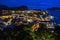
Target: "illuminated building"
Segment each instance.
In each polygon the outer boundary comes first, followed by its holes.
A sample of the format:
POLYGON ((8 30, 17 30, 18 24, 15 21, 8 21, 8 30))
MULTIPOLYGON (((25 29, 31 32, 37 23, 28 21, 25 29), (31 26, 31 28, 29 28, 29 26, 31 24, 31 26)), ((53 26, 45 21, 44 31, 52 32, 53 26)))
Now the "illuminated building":
MULTIPOLYGON (((25 23, 23 22, 24 24, 33 23, 35 21, 41 22, 42 24, 45 24, 47 26, 47 28, 54 27, 54 25, 53 22, 51 23, 50 22, 46 22, 46 21, 49 21, 54 18, 53 16, 50 15, 47 15, 48 14, 48 12, 47 13, 45 11, 36 11, 36 10, 25 10, 25 11, 20 11, 20 10, 2 10, 2 12, 3 14, 10 14, 10 15, 8 15, 7 17, 5 16, 5 17, 3 17, 4 18, 6 17, 7 18, 8 17, 8 18, 11 18, 11 19, 17 19, 17 20, 25 21, 25 23), (13 16, 13 18, 10 17, 10 16, 13 16), (9 17, 8 16, 9 16, 9 17), (43 22, 42 22, 43 21, 43 22)), ((12 24, 11 21, 8 21, 8 23, 12 24)), ((17 21, 15 20, 15 21, 17 21)))
POLYGON ((9 11, 7 10, 2 10, 2 14, 5 15, 9 13, 9 11))

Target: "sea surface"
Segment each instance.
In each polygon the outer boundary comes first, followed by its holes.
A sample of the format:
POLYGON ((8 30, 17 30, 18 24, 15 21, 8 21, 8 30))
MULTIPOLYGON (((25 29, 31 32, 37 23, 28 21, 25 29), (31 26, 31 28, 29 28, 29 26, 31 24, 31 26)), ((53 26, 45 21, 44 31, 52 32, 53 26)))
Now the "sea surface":
POLYGON ((49 14, 53 16, 54 16, 54 21, 58 24, 60 24, 60 10, 48 10, 49 14))

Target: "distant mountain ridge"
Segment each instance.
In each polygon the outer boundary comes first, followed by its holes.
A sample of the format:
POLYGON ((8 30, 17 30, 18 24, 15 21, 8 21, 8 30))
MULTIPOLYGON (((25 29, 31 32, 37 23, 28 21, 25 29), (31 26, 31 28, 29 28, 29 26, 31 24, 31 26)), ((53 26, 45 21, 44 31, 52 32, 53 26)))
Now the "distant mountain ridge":
POLYGON ((7 9, 8 9, 8 6, 2 5, 0 5, 0 10, 7 9))
POLYGON ((60 7, 51 7, 53 8, 49 8, 46 10, 60 10, 60 7))
POLYGON ((4 10, 2 9, 9 10, 28 10, 28 7, 24 5, 17 7, 9 7, 5 5, 0 5, 0 10, 4 10))
MULTIPOLYGON (((29 10, 29 8, 28 7, 24 5, 16 7, 9 7, 5 5, 0 5, 0 10, 4 10, 2 9, 9 10, 29 10)), ((51 8, 47 8, 47 10, 60 10, 60 7, 53 7, 51 8)), ((34 10, 36 10, 35 8, 34 10)), ((40 10, 40 9, 39 8, 39 10, 40 10)))

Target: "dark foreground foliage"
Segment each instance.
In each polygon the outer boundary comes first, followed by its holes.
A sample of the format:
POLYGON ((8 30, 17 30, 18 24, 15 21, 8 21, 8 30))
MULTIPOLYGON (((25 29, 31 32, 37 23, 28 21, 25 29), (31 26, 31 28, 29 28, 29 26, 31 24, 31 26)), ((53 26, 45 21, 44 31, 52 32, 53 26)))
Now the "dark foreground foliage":
POLYGON ((47 30, 47 29, 43 27, 45 26, 43 26, 36 31, 32 31, 31 28, 24 25, 20 26, 18 26, 14 28, 10 29, 9 27, 9 29, 5 29, 2 31, 0 31, 0 40, 60 40, 60 35, 59 37, 60 33, 59 30, 60 30, 58 27, 57 29, 56 27, 55 32, 51 32, 51 30, 47 30))

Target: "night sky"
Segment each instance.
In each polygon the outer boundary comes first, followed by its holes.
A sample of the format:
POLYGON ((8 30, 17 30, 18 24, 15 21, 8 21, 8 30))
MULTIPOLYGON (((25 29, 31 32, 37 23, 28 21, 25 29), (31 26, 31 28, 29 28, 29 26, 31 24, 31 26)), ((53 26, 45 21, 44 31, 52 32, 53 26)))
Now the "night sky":
POLYGON ((0 0, 0 4, 6 5, 10 7, 13 7, 25 5, 29 7, 31 9, 35 9, 33 8, 40 9, 45 9, 53 7, 60 7, 60 0, 0 0))

